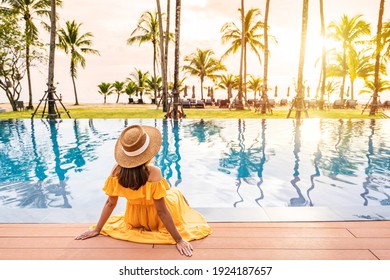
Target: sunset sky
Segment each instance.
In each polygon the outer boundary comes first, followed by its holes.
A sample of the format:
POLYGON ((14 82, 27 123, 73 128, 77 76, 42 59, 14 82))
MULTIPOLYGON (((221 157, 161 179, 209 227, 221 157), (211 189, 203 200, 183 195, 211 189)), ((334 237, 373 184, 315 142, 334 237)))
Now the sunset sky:
MULTIPOLYGON (((102 103, 104 98, 97 93, 97 85, 102 82, 124 81, 135 68, 152 72, 153 53, 151 44, 135 45, 130 46, 125 43, 143 12, 156 10, 156 1, 141 1, 119 0, 109 2, 105 0, 65 0, 62 8, 57 9, 60 16, 59 26, 64 27, 66 20, 75 20, 82 23, 81 32, 93 32, 93 47, 100 52, 101 56, 86 55, 87 67, 78 71, 77 87, 80 103, 102 103)), ((271 57, 269 63, 269 85, 273 88, 278 84, 279 98, 285 94, 288 86, 292 86, 297 75, 300 44, 302 1, 296 0, 272 0, 270 6, 270 13, 269 17, 270 33, 276 37, 278 44, 270 44, 271 57)), ((217 57, 221 56, 229 46, 221 44, 221 27, 228 22, 239 22, 240 0, 208 0, 186 1, 182 0, 181 52, 181 59, 199 48, 204 49, 208 48, 213 49, 217 57)), ((379 0, 324 0, 325 20, 327 26, 332 21, 339 21, 343 14, 352 17, 362 13, 363 19, 371 24, 372 32, 376 31, 379 0)), ((316 89, 320 68, 315 66, 315 61, 321 54, 319 1, 310 1, 306 64, 304 69, 306 82, 311 88, 316 89)), ((55 77, 58 94, 62 94, 65 102, 74 102, 74 98, 71 80, 69 74, 69 58, 61 50, 56 51, 55 77)), ((39 71, 33 68, 33 78, 34 102, 38 102, 46 88, 47 72, 46 66, 41 66, 39 71)), ((263 76, 263 66, 254 58, 250 56, 248 74, 263 76)), ((229 73, 239 74, 239 54, 229 58, 226 62, 229 73)), ((258 7, 264 17, 265 0, 245 0, 245 10, 258 7)), ((199 79, 189 76, 184 83, 199 86, 199 79)), ((172 17, 171 31, 174 32, 174 9, 175 1, 171 1, 172 17)), ((173 76, 173 44, 170 59, 169 74, 173 76)), ((385 7, 384 20, 390 20, 390 6, 385 7)), ((20 100, 27 100, 27 86, 20 100)), ((107 102, 115 102, 116 96, 110 96, 107 102)), ((48 35, 42 30, 42 38, 48 39, 48 35)), ((390 94, 382 94, 382 98, 390 99, 390 94)), ((122 96, 119 102, 126 102, 126 97, 122 96)), ((167 1, 161 1, 163 11, 167 1)), ((2 94, 0 102, 7 102, 2 94)), ((209 80, 205 85, 212 85, 209 80)))

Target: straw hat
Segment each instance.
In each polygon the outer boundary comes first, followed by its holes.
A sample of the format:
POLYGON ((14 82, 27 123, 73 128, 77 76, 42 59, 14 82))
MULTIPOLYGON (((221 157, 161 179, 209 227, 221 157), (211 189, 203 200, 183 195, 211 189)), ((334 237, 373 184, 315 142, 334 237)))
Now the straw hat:
POLYGON ((119 166, 127 168, 132 168, 143 164, 149 161, 157 154, 160 149, 162 141, 162 137, 160 131, 154 127, 148 126, 133 125, 126 128, 121 134, 116 143, 115 148, 115 159, 119 166))

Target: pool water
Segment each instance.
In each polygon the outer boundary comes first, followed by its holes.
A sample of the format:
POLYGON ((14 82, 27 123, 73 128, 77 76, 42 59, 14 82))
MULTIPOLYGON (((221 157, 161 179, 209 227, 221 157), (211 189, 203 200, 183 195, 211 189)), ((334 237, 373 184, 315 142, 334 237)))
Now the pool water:
MULTIPOLYGON (((390 120, 353 120, 305 119, 299 122, 291 119, 186 119, 177 121, 157 119, 67 119, 55 121, 18 119, 0 121, 0 222, 15 223, 26 222, 41 223, 96 222, 106 198, 101 189, 114 164, 113 151, 116 139, 124 128, 133 124, 152 125, 162 132, 163 144, 154 161, 170 184, 180 188, 191 205, 205 215, 209 221, 328 221, 351 220, 390 220, 390 120)), ((124 200, 118 207, 117 212, 124 211, 124 200)))

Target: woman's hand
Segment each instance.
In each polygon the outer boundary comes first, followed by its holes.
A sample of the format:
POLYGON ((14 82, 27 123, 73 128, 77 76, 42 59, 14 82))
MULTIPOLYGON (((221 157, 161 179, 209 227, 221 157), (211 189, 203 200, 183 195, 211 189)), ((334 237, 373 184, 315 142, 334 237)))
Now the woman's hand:
POLYGON ((83 240, 97 236, 100 234, 100 231, 99 231, 95 229, 91 230, 89 230, 75 237, 76 240, 83 240))
POLYGON ((182 239, 176 244, 177 251, 178 250, 183 256, 183 254, 188 257, 191 257, 192 255, 193 248, 191 244, 188 242, 182 239))

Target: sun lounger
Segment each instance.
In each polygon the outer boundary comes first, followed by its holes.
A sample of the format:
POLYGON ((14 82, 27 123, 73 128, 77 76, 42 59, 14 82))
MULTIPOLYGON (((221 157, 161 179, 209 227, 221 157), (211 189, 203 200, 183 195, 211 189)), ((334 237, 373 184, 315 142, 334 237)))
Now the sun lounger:
POLYGON ((343 105, 345 105, 345 101, 341 100, 335 100, 333 104, 333 109, 342 109, 346 106, 343 105))
POLYGON ((346 108, 348 108, 355 109, 357 104, 357 101, 355 100, 347 100, 346 103, 346 108))
POLYGON ((182 100, 182 104, 183 108, 190 108, 191 106, 191 104, 189 100, 182 100))
POLYGON ((288 104, 288 100, 286 99, 281 99, 280 102, 280 106, 286 106, 288 104))
POLYGON ((213 103, 212 99, 206 99, 205 104, 205 105, 212 106, 213 104, 213 103))
POLYGON ((219 105, 218 103, 219 108, 228 108, 229 104, 228 100, 224 99, 226 100, 219 100, 219 105))
POLYGON ((202 100, 197 100, 196 103, 196 108, 205 108, 205 102, 202 100))

